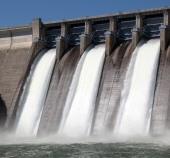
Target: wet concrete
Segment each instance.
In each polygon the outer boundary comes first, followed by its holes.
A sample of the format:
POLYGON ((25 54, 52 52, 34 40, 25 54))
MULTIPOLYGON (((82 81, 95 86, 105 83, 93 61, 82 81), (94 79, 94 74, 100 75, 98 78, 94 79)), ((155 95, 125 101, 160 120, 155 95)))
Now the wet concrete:
POLYGON ((59 62, 59 63, 56 64, 48 93, 43 111, 39 127, 38 134, 41 135, 45 134, 50 132, 51 133, 55 132, 56 133, 60 125, 60 122, 62 117, 62 113, 66 100, 69 89, 72 79, 74 73, 77 66, 78 62, 80 58, 79 47, 75 47, 67 52, 59 62))
POLYGON ((165 52, 161 53, 159 66, 158 71, 157 79, 156 84, 155 93, 152 111, 150 129, 150 133, 153 135, 161 135, 165 133, 166 131, 166 129, 170 129, 170 45, 167 50, 165 52))
POLYGON ((112 54, 108 57, 106 57, 105 65, 104 66, 102 78, 100 86, 97 100, 96 105, 94 112, 93 122, 92 124, 91 133, 95 135, 96 134, 101 134, 111 130, 113 130, 117 112, 118 108, 120 104, 121 91, 123 87, 123 83, 128 66, 131 56, 131 44, 130 42, 126 42, 124 43, 119 45, 112 54))

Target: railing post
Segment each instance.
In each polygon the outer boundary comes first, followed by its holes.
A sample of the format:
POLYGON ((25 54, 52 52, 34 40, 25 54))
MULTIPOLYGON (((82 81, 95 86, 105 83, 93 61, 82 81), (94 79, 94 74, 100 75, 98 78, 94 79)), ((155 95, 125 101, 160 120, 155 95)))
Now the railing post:
POLYGON ((89 37, 88 39, 88 34, 91 33, 92 29, 90 21, 85 21, 85 27, 84 34, 80 35, 80 54, 82 55, 83 54, 85 50, 91 42, 92 41, 89 37))
POLYGON ((115 33, 116 29, 116 22, 115 18, 112 17, 110 20, 110 22, 109 31, 105 32, 105 47, 106 51, 104 52, 106 52, 106 56, 109 56, 111 53, 115 44, 116 44, 116 37, 115 33))
POLYGON ((166 11, 164 14, 164 21, 162 26, 160 26, 160 44, 161 52, 164 52, 166 49, 168 43, 170 39, 170 12, 166 11))
POLYGON ((143 24, 143 20, 141 15, 136 15, 136 24, 135 28, 132 29, 132 49, 133 51, 136 47, 142 36, 141 27, 142 29, 143 24))

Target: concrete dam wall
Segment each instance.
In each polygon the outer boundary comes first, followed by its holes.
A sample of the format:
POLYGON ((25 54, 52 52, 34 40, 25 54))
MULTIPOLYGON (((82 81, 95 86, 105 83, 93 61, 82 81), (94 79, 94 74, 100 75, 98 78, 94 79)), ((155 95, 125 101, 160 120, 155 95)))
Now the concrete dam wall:
MULTIPOLYGON (((17 111, 21 108, 20 104, 22 96, 26 86, 26 81, 29 81, 29 74, 33 64, 41 50, 55 48, 56 54, 52 75, 50 76, 50 82, 44 104, 40 114, 40 120, 36 128, 38 128, 36 135, 45 135, 50 133, 69 134, 63 130, 68 128, 73 129, 68 126, 67 114, 76 123, 77 121, 77 127, 88 128, 85 135, 93 134, 93 135, 106 133, 108 132, 112 133, 117 126, 117 120, 120 109, 120 104, 122 104, 123 95, 122 94, 125 87, 125 82, 130 63, 132 62, 132 54, 139 49, 139 50, 152 39, 160 39, 160 52, 156 77, 156 82, 154 88, 154 94, 151 113, 150 129, 150 133, 154 135, 159 135, 164 133, 169 126, 169 96, 170 88, 168 82, 170 44, 170 7, 164 7, 155 9, 114 14, 83 18, 49 22, 43 23, 40 18, 34 19, 30 25, 11 27, 0 29, 0 100, 0 123, 0 127, 9 130, 13 130, 14 123, 16 124, 17 111), (102 51, 96 47, 102 43, 105 45, 105 56, 101 73, 98 74, 100 82, 96 89, 97 93, 96 98, 90 99, 92 103, 86 103, 95 106, 88 109, 80 106, 80 108, 71 105, 67 106, 71 91, 73 96, 70 101, 74 103, 78 98, 74 98, 80 93, 79 86, 84 81, 87 87, 91 85, 90 80, 89 82, 81 80, 91 76, 80 77, 85 69, 89 75, 92 68, 87 68, 79 63, 83 60, 82 64, 90 61, 89 56, 95 54, 95 50, 102 51), (78 110, 73 116, 69 115, 72 108, 78 108, 78 110), (146 42, 142 45, 138 44, 143 38, 146 42), (71 89, 74 81, 77 85, 75 89, 71 89), (75 81, 75 74, 79 71, 79 76, 75 81), (89 111, 90 114, 84 116, 85 110, 89 111), (87 122, 80 122, 86 118, 87 122), (88 54, 86 60, 85 53, 88 54), (93 43, 94 48, 90 47, 93 43), (83 127, 78 125, 84 124, 83 127)), ((97 62, 97 58, 94 58, 94 63, 97 62)), ((86 94, 85 88, 82 93, 86 94)), ((83 101, 79 101, 83 106, 83 101)), ((31 113, 27 116, 31 116, 31 113)))

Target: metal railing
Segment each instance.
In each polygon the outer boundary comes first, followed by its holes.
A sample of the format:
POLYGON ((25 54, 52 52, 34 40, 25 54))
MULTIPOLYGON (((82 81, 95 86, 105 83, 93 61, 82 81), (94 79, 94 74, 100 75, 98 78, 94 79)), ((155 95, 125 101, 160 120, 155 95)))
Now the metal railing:
MULTIPOLYGON (((166 27, 164 28, 170 29, 170 26, 164 26, 160 23, 156 23, 158 24, 148 24, 144 26, 140 29, 136 29, 131 27, 127 28, 121 28, 113 32, 112 32, 118 39, 126 41, 132 39, 132 33, 134 29, 138 32, 140 32, 146 37, 150 38, 159 37, 160 35, 160 28, 162 27, 166 27)), ((96 30, 90 33, 91 34, 84 35, 88 38, 95 42, 100 43, 105 42, 105 37, 107 30, 105 29, 103 30, 96 30)), ((82 33, 73 33, 66 36, 61 38, 61 39, 66 41, 67 42, 71 45, 79 45, 80 43, 80 35, 82 35, 82 33)), ((59 35, 51 35, 41 39, 40 39, 34 42, 41 42, 45 44, 49 47, 56 47, 56 40, 59 35)))

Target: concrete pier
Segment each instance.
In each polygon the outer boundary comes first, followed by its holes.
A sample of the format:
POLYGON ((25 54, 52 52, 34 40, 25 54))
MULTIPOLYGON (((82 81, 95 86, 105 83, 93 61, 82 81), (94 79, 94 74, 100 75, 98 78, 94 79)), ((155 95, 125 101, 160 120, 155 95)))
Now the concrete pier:
POLYGON ((88 45, 90 44, 92 40, 89 38, 88 34, 91 33, 92 29, 91 22, 89 21, 85 21, 85 26, 84 35, 83 33, 80 37, 80 54, 83 54, 88 45))
POLYGON ((33 38, 32 36, 33 40, 34 41, 35 41, 39 39, 41 39, 43 33, 42 29, 42 25, 41 18, 36 18, 32 19, 32 30, 33 38))
POLYGON ((142 19, 143 20, 141 15, 136 15, 136 25, 134 29, 133 27, 132 34, 132 49, 133 51, 136 47, 142 36, 141 29, 143 25, 142 19))
POLYGON ((164 13, 164 22, 162 26, 160 28, 160 36, 161 48, 161 52, 164 52, 166 50, 168 42, 169 42, 170 38, 170 12, 166 11, 164 13))
POLYGON ((56 60, 59 61, 63 54, 66 49, 67 49, 68 45, 67 40, 66 42, 65 38, 68 34, 68 28, 66 24, 64 23, 62 23, 61 26, 61 36, 56 38, 56 60))
POLYGON ((111 53, 115 44, 116 44, 116 37, 115 33, 116 29, 116 19, 115 18, 111 18, 110 20, 109 29, 110 30, 105 33, 105 44, 106 52, 106 56, 109 56, 111 53))

